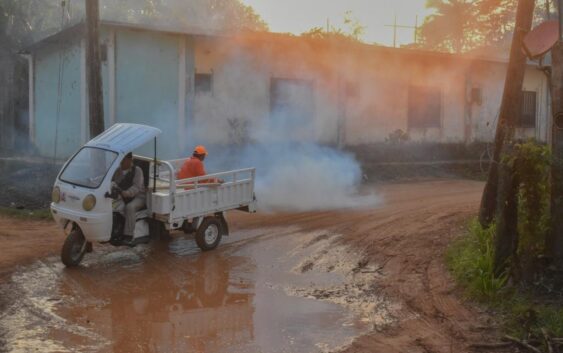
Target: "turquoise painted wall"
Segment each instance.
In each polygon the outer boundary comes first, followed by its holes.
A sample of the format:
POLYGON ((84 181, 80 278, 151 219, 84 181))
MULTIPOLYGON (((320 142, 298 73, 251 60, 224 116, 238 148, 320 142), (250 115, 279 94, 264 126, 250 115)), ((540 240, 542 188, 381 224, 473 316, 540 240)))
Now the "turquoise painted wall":
MULTIPOLYGON (((178 126, 178 68, 179 64, 178 47, 178 35, 119 29, 116 32, 116 121, 143 123, 160 128, 163 132, 159 139, 158 149, 160 158, 169 159, 180 157, 182 152, 178 150, 177 132, 178 126)), ((146 146, 136 153, 152 156, 152 146, 146 146)))
MULTIPOLYGON (((102 61, 101 70, 102 68, 102 89, 104 108, 104 125, 105 129, 110 128, 109 103, 109 75, 108 60, 104 60, 106 61, 102 61)), ((100 27, 100 44, 104 44, 107 46, 109 39, 110 31, 105 27, 100 27)))
MULTIPOLYGON (((116 122, 142 123, 158 127, 163 130, 163 134, 159 139, 158 149, 160 158, 170 159, 184 156, 186 152, 178 149, 178 68, 179 64, 178 41, 183 37, 186 41, 186 66, 187 82, 194 69, 194 52, 193 42, 189 36, 115 28, 116 82, 116 122)), ((80 39, 77 38, 63 50, 59 47, 53 46, 42 48, 35 53, 35 112, 36 144, 41 155, 52 158, 55 153, 55 131, 58 129, 56 149, 57 158, 66 159, 82 145, 81 136, 81 104, 80 39), (61 52, 63 55, 62 87, 60 105, 60 113, 57 118, 59 64, 61 52)), ((105 128, 109 128, 109 78, 108 61, 102 61, 102 74, 105 128)), ((188 88, 186 92, 186 113, 184 126, 189 127, 192 120, 192 90, 188 88)), ((110 30, 106 27, 101 27, 100 43, 107 43, 110 30)), ((151 145, 134 152, 151 156, 153 149, 151 145)), ((88 120, 84 129, 89 133, 88 120)))
POLYGON ((66 158, 76 151, 81 146, 81 106, 80 83, 80 45, 78 39, 62 48, 58 46, 49 46, 41 49, 35 53, 35 121, 36 145, 40 154, 49 157, 66 158), (59 93, 59 82, 61 82, 61 88, 59 93), (60 103, 59 114, 57 111, 60 103))

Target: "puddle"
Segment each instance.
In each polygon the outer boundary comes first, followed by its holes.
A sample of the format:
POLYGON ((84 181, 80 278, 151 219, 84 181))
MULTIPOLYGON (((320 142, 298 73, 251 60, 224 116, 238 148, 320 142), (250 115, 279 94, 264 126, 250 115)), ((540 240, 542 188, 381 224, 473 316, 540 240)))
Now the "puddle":
POLYGON ((233 233, 216 251, 201 253, 192 239, 178 237, 169 242, 127 249, 99 247, 85 259, 84 266, 76 269, 66 269, 56 257, 40 261, 13 274, 10 283, 0 286, 0 346, 11 352, 253 352, 328 352, 349 342, 368 328, 358 317, 343 306, 330 302, 286 294, 285 287, 329 286, 341 283, 345 279, 337 273, 308 271, 300 273, 291 270, 308 255, 307 250, 295 251, 303 242, 319 235, 304 235, 289 228, 276 228, 233 233))

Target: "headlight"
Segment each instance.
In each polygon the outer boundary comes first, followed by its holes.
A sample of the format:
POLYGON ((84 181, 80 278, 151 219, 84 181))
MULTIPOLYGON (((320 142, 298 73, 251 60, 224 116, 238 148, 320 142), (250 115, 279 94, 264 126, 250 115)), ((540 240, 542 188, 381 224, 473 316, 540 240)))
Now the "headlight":
POLYGON ((83 206, 84 210, 89 211, 90 211, 95 207, 96 203, 96 199, 94 195, 90 194, 91 195, 86 196, 83 201, 83 206))
POLYGON ((52 193, 52 201, 55 203, 59 203, 60 201, 60 188, 58 187, 54 187, 52 193))

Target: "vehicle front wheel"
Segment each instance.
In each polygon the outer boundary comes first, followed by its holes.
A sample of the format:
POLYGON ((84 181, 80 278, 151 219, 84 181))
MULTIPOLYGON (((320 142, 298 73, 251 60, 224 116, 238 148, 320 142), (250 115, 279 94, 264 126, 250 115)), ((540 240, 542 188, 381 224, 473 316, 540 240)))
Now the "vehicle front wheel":
POLYGON ((214 249, 217 247, 221 240, 223 232, 221 222, 217 218, 213 217, 206 217, 203 221, 199 227, 196 232, 195 239, 198 246, 202 251, 206 251, 214 249))
POLYGON ((78 265, 81 261, 85 254, 87 250, 87 242, 85 238, 80 229, 76 228, 68 235, 63 245, 61 255, 61 259, 64 265, 68 267, 73 267, 78 265))

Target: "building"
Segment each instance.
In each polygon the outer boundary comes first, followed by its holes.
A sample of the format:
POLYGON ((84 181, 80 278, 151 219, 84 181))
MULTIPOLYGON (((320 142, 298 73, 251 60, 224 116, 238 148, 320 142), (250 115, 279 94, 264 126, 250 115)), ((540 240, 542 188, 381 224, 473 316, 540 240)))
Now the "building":
MULTIPOLYGON (((353 145, 383 142, 396 130, 406 131, 413 142, 444 143, 465 143, 493 141, 507 67, 507 59, 382 47, 333 39, 316 39, 269 33, 245 33, 228 36, 103 21, 100 29, 105 127, 117 122, 137 122, 157 126, 165 132, 159 147, 165 158, 182 157, 196 141, 211 144, 234 142, 250 130, 251 137, 269 141, 276 138, 314 141, 327 144, 353 145)), ((75 25, 30 46, 30 138, 44 156, 66 158, 88 139, 87 99, 85 77, 85 45, 82 25, 75 25)), ((522 111, 517 134, 521 138, 534 137, 542 141, 549 140, 549 94, 547 77, 535 65, 529 64, 525 76, 522 111)))

